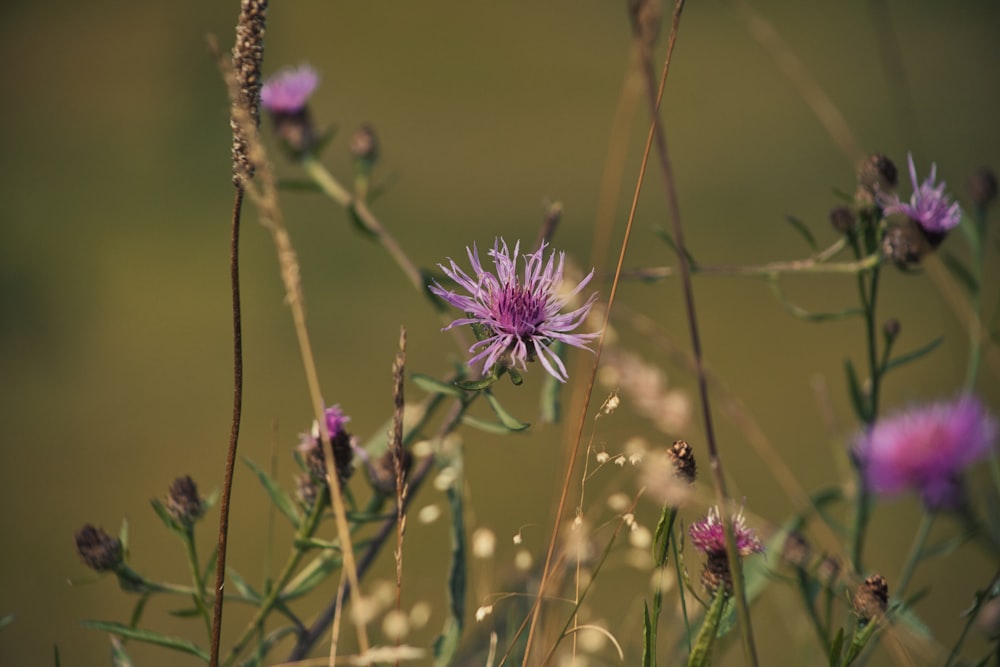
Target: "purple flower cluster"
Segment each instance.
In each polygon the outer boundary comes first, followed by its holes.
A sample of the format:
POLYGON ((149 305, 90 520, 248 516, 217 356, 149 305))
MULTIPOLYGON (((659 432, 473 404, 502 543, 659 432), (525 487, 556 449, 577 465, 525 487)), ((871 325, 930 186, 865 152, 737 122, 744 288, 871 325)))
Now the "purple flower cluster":
POLYGON ((914 407, 879 420, 870 430, 857 438, 854 450, 868 489, 878 494, 895 495, 907 489, 917 490, 928 509, 954 509, 964 500, 960 474, 971 464, 986 457, 998 435, 998 422, 975 396, 964 395, 953 401, 914 407))
POLYGON ((883 210, 886 215, 899 213, 904 214, 920 226, 925 233, 933 237, 941 237, 960 223, 962 212, 958 203, 951 200, 944 190, 945 182, 935 185, 936 175, 936 164, 932 163, 930 174, 923 183, 918 183, 917 176, 912 154, 908 154, 909 169, 913 190, 909 203, 902 203, 897 195, 882 197, 883 210))
MULTIPOLYGON (((715 555, 724 554, 726 550, 725 541, 725 535, 718 507, 712 506, 705 518, 692 524, 689 529, 689 535, 694 546, 708 555, 715 555)), ((763 552, 764 548, 760 540, 746 525, 742 509, 732 517, 732 525, 739 555, 745 557, 753 553, 763 552)))
POLYGON ((597 296, 596 292, 581 306, 569 312, 560 312, 593 278, 593 270, 574 288, 565 293, 561 290, 564 274, 564 253, 551 252, 546 260, 544 256, 545 244, 532 253, 523 255, 524 265, 522 277, 518 275, 519 241, 511 252, 505 241, 498 238, 489 254, 493 261, 495 273, 483 269, 475 244, 467 252, 473 275, 468 274, 449 258, 449 265, 438 264, 444 273, 467 293, 462 294, 446 289, 435 281, 429 288, 435 295, 467 314, 448 325, 445 329, 463 325, 473 325, 480 339, 470 349, 469 366, 481 363, 488 374, 496 363, 525 370, 528 362, 538 359, 547 372, 563 383, 569 378, 564 363, 548 346, 555 341, 586 349, 587 342, 600 334, 596 333, 571 333, 583 323, 597 296))
POLYGON ((304 110, 309 98, 319 84, 319 74, 310 65, 304 64, 296 68, 290 67, 280 70, 264 82, 260 94, 261 105, 270 112, 274 114, 298 114, 304 110))

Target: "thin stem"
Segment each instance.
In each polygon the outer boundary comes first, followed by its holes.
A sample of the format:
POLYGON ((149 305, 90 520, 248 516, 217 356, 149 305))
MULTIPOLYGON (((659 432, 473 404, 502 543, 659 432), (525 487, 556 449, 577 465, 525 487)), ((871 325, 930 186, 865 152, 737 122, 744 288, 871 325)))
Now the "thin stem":
POLYGON ((911 548, 898 579, 894 596, 903 601, 905 590, 908 586, 916 568, 923 556, 923 551, 929 537, 935 516, 933 512, 925 511, 911 548))
MULTIPOLYGON (((293 550, 275 581, 270 591, 258 607, 254 615, 248 623, 243 632, 234 643, 222 665, 231 665, 246 646, 251 638, 278 601, 282 592, 291 578, 308 549, 293 546, 293 550)), ((312 508, 297 530, 293 545, 297 544, 301 540, 305 540, 312 537, 321 520, 326 504, 322 488, 318 493, 312 508)))
POLYGON ((207 633, 211 638, 212 628, 212 623, 210 614, 205 601, 207 597, 203 580, 200 573, 193 529, 189 528, 183 532, 183 539, 190 571, 196 590, 192 597, 196 608, 201 614, 205 622, 207 633))
POLYGON ((243 373, 241 311, 238 252, 241 215, 244 192, 243 187, 236 187, 231 224, 230 262, 234 363, 233 409, 223 486, 220 498, 220 516, 211 635, 210 667, 218 667, 223 607, 223 592, 228 541, 229 516, 242 409, 243 373))
POLYGON ((671 56, 676 39, 676 31, 685 0, 677 0, 674 11, 674 21, 668 44, 668 52, 658 89, 654 95, 651 63, 646 67, 648 91, 653 114, 651 132, 655 137, 669 210, 672 231, 680 270, 681 284, 696 376, 715 495, 725 535, 727 558, 733 582, 733 590, 745 652, 752 665, 757 665, 758 661, 749 608, 742 572, 742 563, 738 552, 728 505, 729 498, 726 486, 721 457, 715 435, 708 385, 691 277, 692 271, 684 235, 675 180, 668 152, 665 134, 658 120, 671 56))

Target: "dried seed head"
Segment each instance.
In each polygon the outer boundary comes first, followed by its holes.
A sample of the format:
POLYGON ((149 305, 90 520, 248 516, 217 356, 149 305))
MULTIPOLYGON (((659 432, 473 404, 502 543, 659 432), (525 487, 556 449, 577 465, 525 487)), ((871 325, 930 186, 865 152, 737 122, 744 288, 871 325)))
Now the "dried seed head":
POLYGON ((171 517, 181 525, 189 529, 204 513, 204 504, 198 493, 197 487, 191 476, 183 476, 174 480, 170 487, 166 503, 167 510, 171 517))
POLYGON ((930 239, 915 221, 906 218, 889 227, 882 241, 882 251, 884 256, 892 261, 900 268, 907 268, 918 263, 931 249, 930 239))
POLYGON ((868 577, 858 589, 853 600, 853 608, 861 623, 865 624, 884 615, 887 608, 889 594, 887 582, 882 575, 876 574, 868 577))
POLYGON ((100 572, 115 570, 124 563, 124 554, 120 540, 110 535, 102 528, 87 524, 76 533, 75 538, 78 553, 85 564, 95 571, 100 572))
POLYGON ((858 198, 864 203, 869 203, 877 201, 878 194, 886 195, 895 189, 898 181, 898 171, 892 160, 883 154, 876 153, 871 155, 859 165, 857 173, 859 187, 858 198))
POLYGON ((690 484, 695 482, 697 470, 696 461, 693 454, 693 450, 687 442, 683 440, 676 440, 666 454, 671 461, 674 467, 676 477, 690 484))
MULTIPOLYGON (((264 50, 263 41, 266 25, 267 0, 241 0, 241 10, 236 29, 236 38, 233 50, 233 67, 239 92, 237 99, 233 103, 234 108, 246 109, 255 124, 259 124, 259 96, 262 83, 261 72, 264 50)), ((238 187, 242 187, 245 181, 253 177, 253 166, 249 156, 247 138, 234 112, 231 116, 230 122, 234 137, 232 150, 234 175, 233 182, 238 187)))

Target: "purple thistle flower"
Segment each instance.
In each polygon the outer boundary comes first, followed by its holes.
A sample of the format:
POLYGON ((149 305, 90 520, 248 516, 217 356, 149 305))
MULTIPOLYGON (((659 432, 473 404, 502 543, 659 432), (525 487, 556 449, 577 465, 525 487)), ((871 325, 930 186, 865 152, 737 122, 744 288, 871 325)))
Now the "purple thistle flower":
POLYGON ((543 255, 545 244, 532 253, 523 255, 524 261, 523 277, 519 278, 517 272, 519 241, 511 253, 506 242, 498 238, 489 254, 493 259, 495 274, 482 268, 475 243, 467 252, 473 275, 469 275, 449 258, 449 265, 438 264, 444 273, 469 294, 460 294, 442 287, 436 281, 428 287, 434 294, 466 313, 466 317, 454 320, 445 330, 466 324, 481 328, 483 333, 469 351, 473 355, 468 362, 470 366, 481 362, 487 374, 497 363, 526 370, 526 363, 537 358, 548 373, 563 383, 568 379, 566 368, 559 356, 548 347, 555 341, 586 349, 587 342, 600 334, 596 333, 570 333, 582 324, 597 297, 595 292, 580 308, 564 313, 560 312, 566 304, 586 286, 593 276, 593 270, 574 288, 567 293, 561 291, 564 272, 564 253, 552 251, 546 260, 543 255))
POLYGON ((918 183, 917 176, 912 154, 908 154, 908 161, 913 191, 909 203, 902 203, 897 195, 881 197, 885 215, 903 213, 918 224, 925 233, 940 241, 946 233, 958 225, 962 216, 961 208, 957 202, 952 203, 950 197, 944 192, 945 182, 935 185, 936 175, 936 164, 932 163, 930 174, 923 183, 918 183))
POLYGON ((304 64, 296 68, 288 67, 278 71, 264 83, 260 93, 261 105, 273 114, 297 114, 304 110, 309 98, 316 88, 319 82, 319 75, 310 65, 304 64))
POLYGON ((954 509, 964 500, 960 475, 966 467, 987 456, 998 434, 998 422, 975 396, 964 395, 951 402, 942 402, 916 407, 877 421, 871 429, 857 438, 854 450, 868 488, 878 494, 895 495, 909 488, 917 489, 928 509, 954 509))
MULTIPOLYGON (((338 404, 336 404, 325 409, 324 414, 328 432, 332 441, 341 435, 346 435, 344 425, 352 419, 348 416, 346 416, 338 404)), ((319 426, 315 419, 310 433, 300 433, 300 444, 297 449, 304 452, 317 448, 320 436, 319 426)))
MULTIPOLYGON (((725 536, 718 507, 712 506, 705 518, 692 524, 689 529, 691 540, 695 547, 710 556, 724 554, 726 550, 725 541, 725 536)), ((753 553, 759 553, 765 551, 762 543, 752 530, 746 526, 742 508, 731 518, 738 551, 741 557, 745 557, 753 553)))

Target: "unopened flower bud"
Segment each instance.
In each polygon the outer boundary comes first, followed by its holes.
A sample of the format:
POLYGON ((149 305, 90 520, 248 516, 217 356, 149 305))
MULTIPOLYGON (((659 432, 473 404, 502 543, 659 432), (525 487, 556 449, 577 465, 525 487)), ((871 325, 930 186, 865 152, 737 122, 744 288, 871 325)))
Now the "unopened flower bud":
POLYGON ((876 574, 868 577, 856 591, 853 601, 853 610, 863 625, 884 615, 888 605, 889 592, 887 582, 882 575, 876 574))
POLYGON ((906 268, 919 263, 923 256, 931 250, 927 237, 921 230, 917 223, 909 219, 904 219, 890 226, 882 240, 882 251, 884 256, 892 261, 900 268, 906 268))
POLYGON ((352 135, 349 142, 349 149, 351 154, 357 161, 365 163, 369 168, 374 165, 379 156, 379 143, 372 125, 366 123, 358 127, 352 135))
POLYGON ((889 318, 883 325, 883 333, 886 338, 891 341, 897 338, 901 330, 901 324, 897 318, 889 318))
POLYGON ((189 528, 204 514, 204 505, 198 493, 197 487, 191 476, 184 476, 174 480, 169 490, 166 504, 166 508, 171 517, 181 525, 189 528))
POLYGON ((869 196, 865 198, 867 203, 869 197, 873 199, 880 194, 887 194, 896 188, 898 180, 898 171, 892 160, 883 154, 877 153, 871 155, 859 165, 857 174, 860 190, 869 196))
POLYGON ((980 167, 970 176, 967 183, 967 187, 970 198, 975 205, 979 208, 984 209, 988 208, 996 199, 998 192, 998 184, 996 175, 993 170, 988 167, 980 167))
POLYGON ((840 233, 845 234, 852 232, 856 226, 856 217, 854 211, 849 207, 845 205, 841 205, 831 209, 829 216, 830 221, 834 229, 840 233))
MULTIPOLYGON (((384 454, 374 461, 369 468, 369 475, 373 487, 382 494, 388 496, 394 496, 397 490, 396 473, 396 461, 392 450, 387 450, 384 454)), ((404 481, 412 465, 414 455, 407 449, 401 449, 401 470, 404 481)))
POLYGON ((76 533, 75 538, 78 553, 85 564, 92 569, 98 572, 115 570, 123 563, 124 557, 123 549, 120 540, 110 535, 102 528, 87 524, 76 533))

